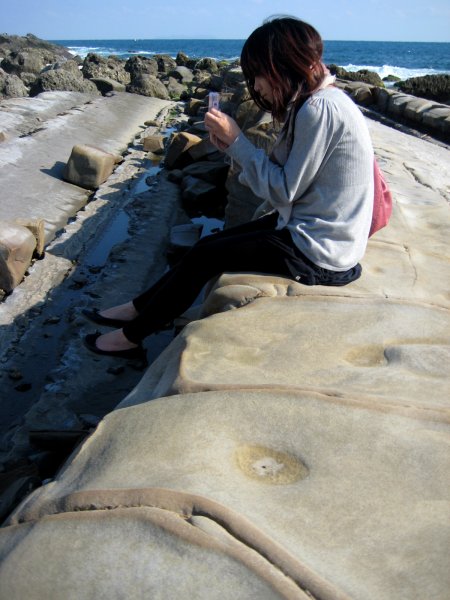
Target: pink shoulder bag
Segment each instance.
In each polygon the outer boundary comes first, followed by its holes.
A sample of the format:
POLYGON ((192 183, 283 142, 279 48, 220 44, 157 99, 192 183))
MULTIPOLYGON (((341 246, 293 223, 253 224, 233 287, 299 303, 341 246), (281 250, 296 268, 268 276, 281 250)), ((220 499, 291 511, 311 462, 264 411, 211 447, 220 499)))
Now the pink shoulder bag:
POLYGON ((372 219, 369 237, 370 237, 379 230, 387 225, 392 212, 392 196, 387 184, 375 158, 374 161, 374 199, 372 219))

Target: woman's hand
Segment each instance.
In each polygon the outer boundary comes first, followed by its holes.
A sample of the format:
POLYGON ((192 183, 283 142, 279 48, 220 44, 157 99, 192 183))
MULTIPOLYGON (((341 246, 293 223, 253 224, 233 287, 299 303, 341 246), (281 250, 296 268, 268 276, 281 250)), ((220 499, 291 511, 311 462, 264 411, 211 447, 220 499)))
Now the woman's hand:
POLYGON ((224 150, 233 143, 241 132, 240 128, 234 120, 226 114, 216 109, 212 109, 205 114, 205 125, 209 132, 211 142, 220 150, 224 150))

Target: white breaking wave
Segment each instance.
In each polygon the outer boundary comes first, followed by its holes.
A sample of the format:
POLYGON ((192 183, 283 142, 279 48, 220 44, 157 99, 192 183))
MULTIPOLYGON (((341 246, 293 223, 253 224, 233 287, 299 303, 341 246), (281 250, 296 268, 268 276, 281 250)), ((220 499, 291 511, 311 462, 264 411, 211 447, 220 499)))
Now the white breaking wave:
POLYGON ((94 47, 80 46, 82 47, 75 46, 71 46, 73 47, 68 47, 69 52, 75 56, 81 56, 79 57, 84 58, 90 53, 96 53, 100 54, 104 52, 103 51, 100 47, 94 47))
POLYGON ((359 70, 366 69, 370 71, 375 72, 379 75, 381 79, 391 75, 398 77, 403 80, 414 77, 418 77, 435 74, 445 74, 447 71, 432 69, 416 69, 400 67, 388 65, 379 66, 367 65, 360 65, 348 64, 341 67, 350 72, 355 72, 359 70))

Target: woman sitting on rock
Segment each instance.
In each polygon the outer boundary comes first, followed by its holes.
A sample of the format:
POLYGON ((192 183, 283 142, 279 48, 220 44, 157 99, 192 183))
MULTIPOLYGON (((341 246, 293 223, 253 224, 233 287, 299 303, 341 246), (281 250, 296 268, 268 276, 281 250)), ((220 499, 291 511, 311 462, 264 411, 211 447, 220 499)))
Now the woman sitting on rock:
POLYGON ((259 107, 272 113, 274 119, 284 124, 270 157, 252 145, 232 118, 216 109, 211 109, 204 118, 213 143, 241 166, 240 181, 270 205, 272 212, 248 223, 201 238, 152 288, 128 303, 101 311, 85 311, 86 316, 97 323, 119 328, 106 334, 90 334, 84 339, 87 347, 98 354, 130 358, 142 355, 142 340, 159 329, 189 308, 205 284, 213 277, 225 272, 255 272, 289 277, 305 285, 345 285, 361 275, 360 261, 365 252, 372 216, 374 193, 373 165, 374 157, 370 136, 363 116, 350 98, 332 85, 334 81, 321 61, 323 46, 320 35, 312 26, 294 18, 284 17, 269 20, 251 34, 242 49, 241 64, 251 96, 259 107))

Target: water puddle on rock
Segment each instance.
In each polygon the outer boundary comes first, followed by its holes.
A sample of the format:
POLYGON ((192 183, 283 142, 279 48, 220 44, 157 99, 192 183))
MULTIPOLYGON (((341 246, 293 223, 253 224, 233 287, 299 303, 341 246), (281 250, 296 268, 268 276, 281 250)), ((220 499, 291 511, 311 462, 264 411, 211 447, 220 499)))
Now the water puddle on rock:
POLYGON ((103 266, 106 262, 111 251, 114 246, 124 241, 128 238, 128 234, 129 218, 127 214, 124 210, 120 210, 113 218, 98 240, 86 255, 84 262, 92 267, 103 266))
MULTIPOLYGON (((101 234, 95 244, 88 252, 85 259, 85 263, 92 267, 97 267, 105 265, 109 255, 114 246, 123 242, 128 238, 129 217, 124 209, 120 209, 114 216, 109 224, 101 234)), ((143 172, 130 191, 130 196, 136 196, 150 191, 153 185, 154 180, 163 167, 163 155, 156 157, 149 167, 143 172)), ((161 131, 163 137, 167 138, 178 129, 175 127, 167 127, 161 131)))

